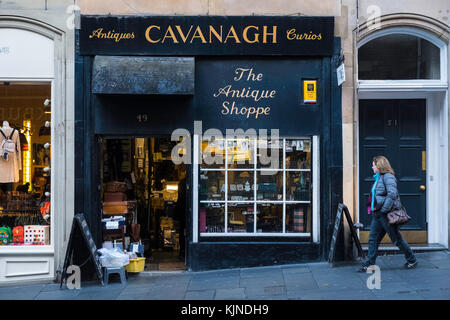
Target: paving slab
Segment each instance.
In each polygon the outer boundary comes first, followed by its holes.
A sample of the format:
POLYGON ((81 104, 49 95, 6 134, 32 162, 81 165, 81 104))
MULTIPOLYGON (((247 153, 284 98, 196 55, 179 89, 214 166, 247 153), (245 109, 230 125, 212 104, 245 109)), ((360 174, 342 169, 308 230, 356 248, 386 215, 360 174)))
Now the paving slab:
POLYGON ((245 288, 235 288, 231 289, 217 289, 215 295, 215 300, 241 300, 246 298, 245 292, 245 288))
POLYGON ((318 289, 319 287, 317 282, 313 275, 309 273, 303 273, 301 274, 295 274, 285 275, 285 281, 287 290, 295 291, 296 290, 305 290, 318 289))
POLYGON ((249 287, 272 286, 283 285, 285 284, 283 276, 280 274, 275 274, 277 275, 263 277, 263 278, 259 277, 255 278, 241 278, 239 282, 239 287, 249 287))
POLYGON ((434 260, 447 260, 448 258, 448 252, 437 251, 435 252, 430 252, 416 254, 419 259, 434 260))
POLYGON ((150 291, 150 287, 146 286, 142 286, 140 287, 126 287, 121 291, 121 295, 140 294, 145 295, 150 291))
POLYGON ((283 275, 300 274, 309 273, 310 275, 311 271, 308 267, 292 267, 290 268, 282 268, 282 271, 283 275))
POLYGON ((23 300, 33 299, 62 300, 70 299, 77 300, 155 300, 159 299, 170 300, 244 300, 248 299, 259 300, 289 299, 298 300, 360 300, 364 299, 377 300, 404 300, 427 299, 450 300, 450 257, 448 252, 418 254, 419 264, 417 269, 408 270, 403 267, 404 259, 403 255, 380 256, 377 262, 381 269, 381 290, 368 290, 367 281, 374 274, 356 272, 359 263, 340 264, 332 268, 327 262, 252 268, 217 270, 202 272, 186 272, 174 274, 158 273, 130 275, 125 286, 118 281, 110 282, 109 286, 101 286, 99 281, 83 282, 80 290, 68 290, 65 285, 61 291, 58 284, 53 283, 25 286, 10 286, 0 287, 0 299, 23 300))
POLYGON ((261 297, 260 298, 266 297, 270 297, 285 296, 287 291, 285 286, 283 285, 280 285, 276 286, 263 286, 255 287, 257 286, 247 287, 245 289, 245 293, 248 299, 261 297))
POLYGON ((239 277, 242 270, 238 269, 227 269, 225 270, 215 270, 211 271, 195 272, 189 276, 193 279, 206 279, 210 278, 215 279, 224 278, 235 277, 239 277))
POLYGON ((247 296, 247 300, 288 300, 288 298, 286 294, 285 295, 269 296, 253 295, 249 295, 247 296))
POLYGON ((450 261, 449 259, 445 260, 443 259, 440 259, 436 260, 431 260, 430 263, 432 265, 439 269, 450 269, 450 261))
POLYGON ((186 289, 190 291, 193 290, 217 289, 225 289, 238 288, 239 286, 239 277, 231 277, 233 278, 219 279, 210 279, 206 280, 196 279, 192 278, 189 283, 186 289))
POLYGON ((366 283, 359 278, 354 278, 344 279, 329 277, 327 278, 322 278, 316 279, 318 287, 320 288, 324 288, 328 290, 337 290, 335 289, 344 290, 348 290, 363 289, 367 288, 366 283))
POLYGON ((181 300, 185 299, 186 291, 184 288, 163 288, 159 287, 161 288, 151 288, 147 294, 144 298, 144 299, 153 300, 181 300))
POLYGON ((121 294, 121 290, 108 290, 106 291, 96 291, 98 292, 92 291, 80 292, 75 298, 74 296, 74 300, 115 300, 121 294))
POLYGON ((405 291, 391 292, 374 292, 374 295, 380 300, 423 300, 423 297, 416 292, 415 291, 403 290, 405 291))
POLYGON ((450 300, 450 289, 448 290, 443 290, 440 288, 431 288, 433 289, 428 289, 416 290, 416 293, 420 295, 422 297, 427 300, 450 300))
POLYGON ((212 300, 214 299, 215 291, 217 290, 198 290, 194 291, 187 291, 185 296, 185 300, 212 300))
POLYGON ((32 300, 38 296, 38 295, 45 286, 46 285, 30 285, 32 286, 10 287, 5 287, 0 293, 0 300, 32 300))
POLYGON ((57 290, 49 291, 45 291, 40 293, 36 296, 35 300, 72 300, 81 293, 81 290, 74 289, 72 290, 65 290, 55 291, 57 290))
POLYGON ((376 295, 369 290, 340 290, 334 291, 336 290, 322 290, 322 295, 324 299, 329 300, 374 300, 377 298, 376 295))
POLYGON ((249 268, 241 269, 240 276, 242 278, 263 277, 269 276, 277 274, 282 274, 282 269, 279 267, 268 267, 266 268, 259 268, 251 269, 249 268))
POLYGON ((67 288, 65 284, 64 283, 61 289, 60 287, 60 283, 48 283, 50 284, 45 284, 41 291, 42 292, 52 291, 56 291, 63 290, 67 288))

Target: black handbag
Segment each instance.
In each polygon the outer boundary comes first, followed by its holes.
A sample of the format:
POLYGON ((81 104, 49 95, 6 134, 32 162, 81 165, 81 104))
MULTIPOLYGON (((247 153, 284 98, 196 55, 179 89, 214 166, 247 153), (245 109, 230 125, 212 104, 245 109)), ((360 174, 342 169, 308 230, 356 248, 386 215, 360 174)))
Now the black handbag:
POLYGON ((387 216, 389 224, 394 225, 402 225, 408 223, 411 219, 411 218, 407 213, 405 209, 402 204, 402 207, 399 209, 395 209, 387 213, 387 216))

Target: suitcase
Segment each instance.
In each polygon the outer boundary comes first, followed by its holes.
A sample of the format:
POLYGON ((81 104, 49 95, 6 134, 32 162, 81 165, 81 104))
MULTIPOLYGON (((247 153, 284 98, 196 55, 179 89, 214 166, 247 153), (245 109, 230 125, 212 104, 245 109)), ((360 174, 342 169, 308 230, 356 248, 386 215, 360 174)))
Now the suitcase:
POLYGON ((127 214, 128 212, 128 202, 126 201, 121 201, 117 202, 104 202, 103 205, 103 214, 107 215, 110 214, 127 214))
POLYGON ((115 202, 126 201, 127 199, 127 197, 125 193, 121 192, 105 192, 104 195, 104 202, 115 202))

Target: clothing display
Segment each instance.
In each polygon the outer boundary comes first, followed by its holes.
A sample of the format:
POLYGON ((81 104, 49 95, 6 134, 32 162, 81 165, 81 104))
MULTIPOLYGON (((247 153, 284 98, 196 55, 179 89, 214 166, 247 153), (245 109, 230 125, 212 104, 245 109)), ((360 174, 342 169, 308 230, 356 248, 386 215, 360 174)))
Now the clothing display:
POLYGON ((5 135, 8 139, 13 131, 12 140, 16 145, 16 150, 20 150, 10 154, 9 155, 6 161, 3 156, 0 160, 0 183, 4 183, 17 182, 20 180, 19 172, 22 168, 21 146, 20 141, 19 132, 11 127, 5 125, 0 129, 4 134, 4 136, 0 134, 0 146, 5 139, 5 135))
POLYGON ((0 228, 12 231, 10 239, 5 237, 0 244, 17 247, 27 246, 33 253, 33 246, 49 246, 51 237, 51 170, 51 145, 50 126, 46 127, 45 123, 51 123, 51 113, 46 113, 42 106, 42 102, 51 95, 51 84, 16 84, 1 86, 0 95, 2 99, 0 110, 7 118, 0 119, 0 228), (26 103, 17 103, 16 97, 26 98, 26 103))

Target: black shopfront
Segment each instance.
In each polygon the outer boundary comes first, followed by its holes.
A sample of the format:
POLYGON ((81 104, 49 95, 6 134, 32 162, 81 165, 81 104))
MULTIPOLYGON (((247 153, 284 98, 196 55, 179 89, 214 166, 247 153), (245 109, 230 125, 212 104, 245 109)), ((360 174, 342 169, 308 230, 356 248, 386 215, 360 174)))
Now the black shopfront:
MULTIPOLYGON (((113 181, 126 181, 127 189, 122 199, 109 195, 113 201, 134 199, 138 206, 145 204, 145 209, 136 209, 135 224, 140 224, 140 238, 147 246, 154 247, 153 237, 158 234, 161 248, 170 242, 171 214, 180 209, 180 200, 184 203, 185 218, 177 222, 185 226, 185 267, 194 271, 212 269, 320 261, 326 259, 337 205, 342 201, 342 134, 341 91, 335 76, 341 50, 340 39, 334 36, 334 21, 333 17, 113 16, 81 16, 81 28, 76 31, 76 71, 75 152, 76 213, 84 212, 98 247, 104 240, 104 219, 107 185, 113 181), (269 159, 277 159, 276 167, 269 167, 262 151, 269 145, 269 159), (185 164, 170 164, 175 157, 185 159, 185 164), (125 154, 117 165, 115 151, 125 154), (209 155, 224 162, 206 160, 209 155), (184 196, 180 196, 180 189, 186 188, 184 196), (153 214, 160 205, 162 212, 153 214)), ((183 246, 181 233, 176 233, 178 249, 183 246)))

